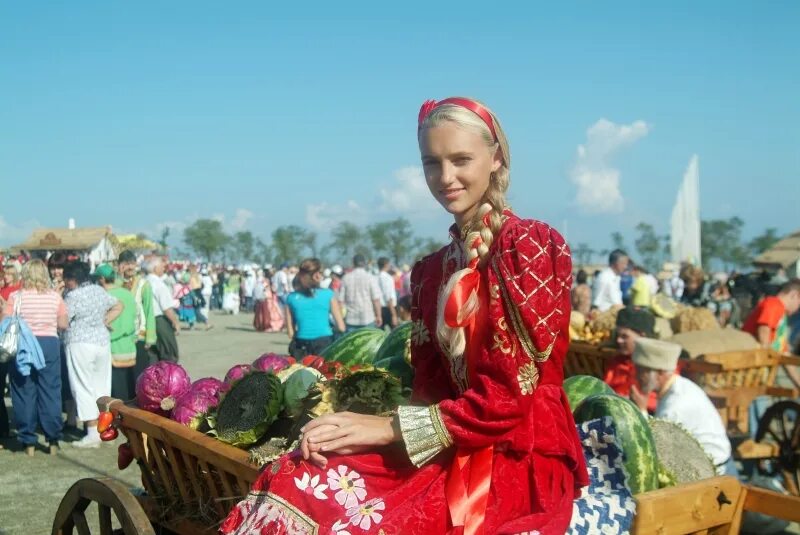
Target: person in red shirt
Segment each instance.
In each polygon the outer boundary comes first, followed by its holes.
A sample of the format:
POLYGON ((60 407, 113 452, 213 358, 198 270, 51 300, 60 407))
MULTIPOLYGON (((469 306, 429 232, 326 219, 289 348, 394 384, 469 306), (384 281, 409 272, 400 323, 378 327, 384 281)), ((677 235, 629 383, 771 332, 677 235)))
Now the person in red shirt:
POLYGON ((22 286, 19 269, 16 263, 9 263, 4 266, 3 273, 3 278, 4 286, 0 290, 0 305, 4 304, 9 299, 10 295, 21 289, 22 286))
MULTIPOLYGON (((787 354, 791 351, 789 347, 790 331, 788 321, 788 317, 800 310, 800 279, 795 278, 783 284, 776 295, 763 298, 751 312, 743 324, 742 330, 753 335, 763 348, 770 348, 783 354, 787 354)), ((794 366, 786 366, 786 370, 789 376, 796 386, 800 387, 800 374, 794 366)))
POLYGON ((782 286, 776 296, 768 296, 762 299, 751 312, 743 324, 742 330, 753 335, 764 348, 771 348, 782 353, 789 353, 789 334, 788 317, 797 312, 800 307, 800 279, 793 279, 782 286))
MULTIPOLYGON (((637 383, 635 367, 631 359, 637 340, 641 338, 655 338, 655 318, 648 310, 640 307, 629 306, 619 311, 616 324, 616 341, 619 353, 607 361, 605 370, 604 381, 619 395, 625 397, 635 396, 636 392, 632 390, 631 386, 637 383)), ((654 392, 647 399, 647 407, 650 412, 654 412, 658 403, 654 392)))

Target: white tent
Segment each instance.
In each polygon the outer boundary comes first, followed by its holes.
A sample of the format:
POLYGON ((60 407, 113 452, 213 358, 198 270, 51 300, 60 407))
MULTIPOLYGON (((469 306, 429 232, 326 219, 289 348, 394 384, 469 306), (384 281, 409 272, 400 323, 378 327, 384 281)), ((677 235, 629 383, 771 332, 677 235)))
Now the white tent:
POLYGON ((701 241, 699 195, 699 167, 697 155, 693 155, 690 160, 677 196, 677 200, 672 212, 671 221, 671 257, 674 262, 689 262, 695 265, 701 265, 701 241))

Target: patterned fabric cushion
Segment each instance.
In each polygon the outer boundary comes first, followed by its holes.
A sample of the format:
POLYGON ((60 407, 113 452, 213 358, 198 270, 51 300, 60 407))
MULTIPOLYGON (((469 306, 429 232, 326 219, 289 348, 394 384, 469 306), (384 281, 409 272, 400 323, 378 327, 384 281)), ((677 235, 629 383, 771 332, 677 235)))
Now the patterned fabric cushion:
POLYGON ((583 496, 575 500, 569 535, 605 534, 629 534, 635 512, 635 503, 626 484, 622 452, 616 443, 615 427, 610 417, 591 420, 577 426, 589 472, 590 484, 583 492, 583 496))

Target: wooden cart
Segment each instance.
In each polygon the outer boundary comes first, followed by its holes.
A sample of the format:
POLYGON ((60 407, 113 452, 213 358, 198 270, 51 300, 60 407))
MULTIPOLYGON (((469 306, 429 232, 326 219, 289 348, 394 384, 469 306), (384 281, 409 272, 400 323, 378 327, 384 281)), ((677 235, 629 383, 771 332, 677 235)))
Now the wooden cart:
POLYGON ((160 526, 180 535, 209 535, 217 533, 217 527, 236 503, 246 495, 259 473, 258 467, 248 462, 248 453, 153 413, 127 406, 121 400, 102 398, 97 402, 103 411, 107 407, 114 414, 117 427, 128 439, 141 472, 144 493, 133 494, 119 482, 107 478, 80 480, 71 487, 60 504, 53 525, 52 535, 71 534, 76 527, 80 535, 91 533, 86 526, 86 510, 91 502, 96 502, 99 508, 100 534, 112 534, 111 509, 115 513, 125 535, 155 535, 154 526, 160 526))
MULTIPOLYGON (((73 484, 62 500, 53 523, 52 535, 91 534, 153 535, 165 528, 180 535, 212 535, 228 512, 247 492, 259 473, 258 468, 247 461, 247 452, 230 446, 167 419, 108 398, 102 398, 97 402, 114 413, 120 430, 129 440, 141 471, 144 493, 133 493, 120 482, 109 478, 83 479, 73 484), (90 530, 86 512, 92 503, 96 503, 99 511, 99 530, 90 530), (118 532, 113 530, 113 515, 117 518, 118 532)), ((742 485, 733 477, 718 477, 695 483, 637 495, 637 511, 633 533, 640 535, 663 534, 738 534, 743 511, 756 511, 792 521, 800 521, 800 499, 742 485)))
POLYGON ((684 373, 702 387, 716 405, 725 424, 734 448, 734 457, 739 460, 755 461, 772 460, 769 464, 771 473, 781 473, 787 489, 796 496, 800 496, 800 405, 796 401, 798 394, 797 390, 776 385, 777 373, 782 366, 800 366, 800 358, 780 354, 767 348, 702 355, 696 359, 685 362, 684 373), (761 396, 769 396, 776 400, 760 418, 756 429, 750 429, 749 409, 754 400, 761 396))

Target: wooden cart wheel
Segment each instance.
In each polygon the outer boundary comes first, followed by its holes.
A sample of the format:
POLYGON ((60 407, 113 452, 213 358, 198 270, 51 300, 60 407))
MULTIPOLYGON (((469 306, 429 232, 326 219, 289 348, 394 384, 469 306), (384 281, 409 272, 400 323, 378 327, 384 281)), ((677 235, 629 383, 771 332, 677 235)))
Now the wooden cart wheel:
POLYGON ((756 436, 756 442, 767 442, 775 444, 779 447, 778 457, 774 461, 771 472, 774 476, 779 473, 783 476, 786 489, 795 496, 800 496, 800 404, 793 401, 780 401, 769 407, 759 421, 756 436))
POLYGON ((79 535, 91 535, 86 516, 86 511, 91 502, 97 502, 99 510, 99 535, 111 535, 115 533, 124 533, 124 535, 156 535, 150 521, 139 503, 124 484, 109 478, 88 478, 79 480, 67 491, 58 508, 53 524, 52 535, 71 535, 76 528, 79 535), (112 525, 112 509, 121 526, 121 530, 114 531, 112 525))

